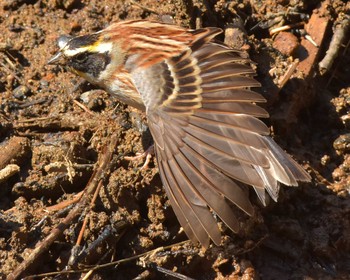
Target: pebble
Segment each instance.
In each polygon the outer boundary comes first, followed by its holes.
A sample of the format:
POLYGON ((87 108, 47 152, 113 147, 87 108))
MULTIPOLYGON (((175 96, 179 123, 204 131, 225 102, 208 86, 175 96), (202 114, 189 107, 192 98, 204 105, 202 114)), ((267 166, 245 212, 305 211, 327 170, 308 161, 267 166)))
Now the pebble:
POLYGON ((299 42, 297 37, 293 34, 289 32, 281 32, 277 34, 278 35, 274 38, 273 47, 276 49, 284 55, 289 56, 293 55, 293 54, 298 47, 299 46, 299 42))
POLYGON ((40 80, 40 85, 43 87, 47 87, 49 84, 50 83, 46 80, 40 80))
POLYGON ((350 152, 350 133, 348 133, 343 135, 342 135, 337 138, 333 143, 333 146, 336 151, 340 153, 350 152))
POLYGON ((84 104, 86 104, 89 109, 93 111, 99 111, 103 109, 106 105, 104 100, 99 95, 100 90, 92 90, 84 92, 80 95, 80 99, 82 100, 84 104))
POLYGON ((21 85, 17 87, 13 90, 13 97, 17 99, 22 100, 26 98, 30 95, 30 90, 27 86, 23 85, 21 85))

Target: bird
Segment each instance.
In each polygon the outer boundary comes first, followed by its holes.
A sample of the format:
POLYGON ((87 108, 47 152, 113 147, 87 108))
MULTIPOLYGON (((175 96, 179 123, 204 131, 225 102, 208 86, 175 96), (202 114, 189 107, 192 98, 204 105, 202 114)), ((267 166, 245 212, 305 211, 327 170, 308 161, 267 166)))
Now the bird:
POLYGON ((236 234, 240 229, 240 223, 233 210, 234 205, 250 216, 254 215, 254 208, 249 198, 249 188, 253 188, 260 201, 265 206, 269 196, 277 202, 280 185, 297 186, 301 182, 310 182, 310 175, 271 138, 269 129, 261 119, 269 117, 268 112, 259 105, 267 100, 253 89, 262 85, 254 78, 256 74, 249 57, 242 51, 230 48, 214 38, 222 32, 222 28, 210 27, 190 29, 167 23, 145 20, 129 20, 110 23, 108 27, 97 32, 85 35, 76 36, 62 35, 57 40, 59 50, 47 63, 64 65, 71 71, 116 97, 122 102, 145 112, 149 128, 154 141, 154 148, 161 180, 173 210, 184 231, 191 241, 201 244, 204 248, 208 248, 212 241, 216 246, 221 244, 221 232, 218 226, 218 217, 236 234))

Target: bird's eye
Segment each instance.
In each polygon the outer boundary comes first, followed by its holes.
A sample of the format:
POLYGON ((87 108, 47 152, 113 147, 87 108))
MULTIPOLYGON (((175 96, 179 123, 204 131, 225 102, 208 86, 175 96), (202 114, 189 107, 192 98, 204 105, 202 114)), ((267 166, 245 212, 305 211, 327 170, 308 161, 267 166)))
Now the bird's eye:
POLYGON ((87 60, 88 56, 86 52, 82 52, 84 53, 80 53, 74 56, 74 58, 73 58, 75 62, 79 63, 83 63, 87 60))

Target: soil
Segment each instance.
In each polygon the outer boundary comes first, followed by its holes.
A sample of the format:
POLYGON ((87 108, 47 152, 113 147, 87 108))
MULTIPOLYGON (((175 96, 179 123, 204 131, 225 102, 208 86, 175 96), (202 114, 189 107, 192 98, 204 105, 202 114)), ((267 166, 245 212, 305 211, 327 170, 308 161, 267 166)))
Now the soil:
POLYGON ((88 273, 80 269, 122 260, 118 265, 102 267, 90 272, 93 279, 350 279, 350 133, 350 69, 349 32, 347 31, 333 63, 325 74, 319 73, 318 63, 325 56, 334 32, 349 14, 350 6, 347 0, 301 1, 286 0, 270 1, 220 1, 142 0, 138 1, 30 0, 1 0, 0 5, 0 169, 8 168, 0 176, 0 279, 15 279, 11 273, 20 271, 21 277, 33 275, 47 279, 79 279, 88 273), (268 99, 265 105, 271 117, 267 122, 275 140, 311 174, 313 182, 294 188, 283 187, 277 204, 272 201, 265 208, 252 196, 256 210, 256 217, 247 217, 241 213, 242 231, 238 234, 232 233, 220 224, 223 234, 221 247, 212 245, 207 251, 190 242, 180 227, 162 187, 156 161, 152 159, 148 169, 141 169, 144 160, 128 161, 123 158, 148 149, 152 141, 144 114, 127 106, 60 67, 47 65, 47 61, 58 49, 56 41, 60 34, 76 35, 96 32, 114 21, 140 18, 169 21, 190 28, 217 26, 226 30, 218 39, 235 47, 244 49, 256 63, 257 78, 263 86, 258 90, 268 99), (83 190, 87 194, 96 180, 98 170, 102 172, 98 195, 93 203, 79 198, 83 190), (46 237, 57 232, 62 225, 63 229, 46 248, 46 237), (293 28, 274 33, 274 28, 287 25, 293 28), (306 38, 305 32, 316 41, 316 46, 306 38), (39 247, 42 253, 32 257, 39 247), (76 209, 73 205, 82 205, 84 209, 76 209), (79 237, 82 226, 86 228, 79 237), (294 64, 294 70, 286 74, 294 64))

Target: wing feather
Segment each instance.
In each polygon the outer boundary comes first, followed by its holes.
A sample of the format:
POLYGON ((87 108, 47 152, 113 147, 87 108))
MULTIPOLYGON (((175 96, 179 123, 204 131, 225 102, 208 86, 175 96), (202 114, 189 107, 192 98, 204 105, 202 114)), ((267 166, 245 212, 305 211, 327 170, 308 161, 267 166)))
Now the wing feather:
MULTIPOLYGON (((258 117, 268 117, 268 113, 255 103, 265 102, 265 98, 249 89, 261 85, 253 78, 254 72, 250 65, 250 61, 243 53, 212 42, 211 39, 222 31, 216 28, 208 28, 200 31, 188 31, 193 37, 190 47, 182 50, 175 56, 164 57, 163 61, 147 67, 129 68, 133 81, 145 104, 150 129, 155 141, 155 149, 163 183, 180 223, 191 240, 200 242, 204 247, 208 247, 210 238, 216 244, 220 244, 220 233, 211 211, 215 212, 235 233, 239 230, 239 223, 228 203, 230 201, 251 216, 254 211, 244 185, 251 185, 265 206, 267 199, 266 192, 277 201, 280 182, 289 185, 297 185, 297 181, 309 181, 309 175, 268 136, 269 130, 258 117)), ((126 64, 130 66, 137 57, 130 57, 126 64)))
POLYGON ((171 161, 162 162, 166 175, 171 183, 170 185, 170 189, 177 202, 181 208, 186 213, 186 217, 190 226, 196 237, 201 243, 208 244, 208 235, 216 244, 220 244, 220 233, 215 220, 207 207, 207 205, 203 199, 194 189, 190 181, 187 180, 174 157, 171 161), (177 185, 179 180, 182 185, 177 185))

